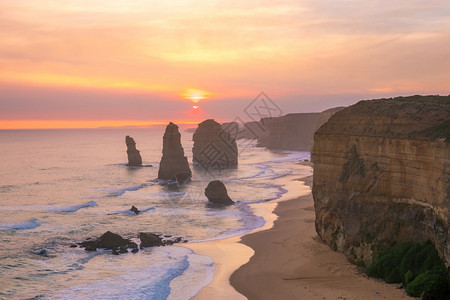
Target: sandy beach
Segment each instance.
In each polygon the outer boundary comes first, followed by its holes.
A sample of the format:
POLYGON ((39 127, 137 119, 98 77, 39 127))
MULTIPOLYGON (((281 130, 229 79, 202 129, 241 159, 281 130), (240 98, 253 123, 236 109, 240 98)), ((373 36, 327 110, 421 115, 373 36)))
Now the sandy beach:
MULTIPOLYGON (((315 231, 314 220, 314 211, 312 195, 307 195, 291 200, 280 202, 274 212, 278 217, 271 229, 258 232, 243 236, 240 241, 253 249, 255 253, 248 262, 232 274, 230 278, 231 285, 238 291, 249 299, 406 299, 410 299, 402 289, 397 289, 395 285, 390 285, 378 280, 368 278, 353 265, 349 263, 343 254, 334 252, 326 245, 321 242, 315 231)), ((311 186, 312 176, 301 179, 311 186)))
POLYGON ((199 254, 210 256, 214 259, 215 274, 212 282, 201 290, 194 299, 327 299, 410 299, 402 289, 397 289, 397 285, 388 284, 376 279, 369 278, 355 266, 348 262, 344 255, 333 251, 321 241, 315 231, 313 198, 311 193, 312 175, 301 179, 290 177, 288 183, 290 192, 277 201, 265 203, 256 207, 258 215, 264 216, 266 224, 247 235, 221 240, 184 245, 199 254))

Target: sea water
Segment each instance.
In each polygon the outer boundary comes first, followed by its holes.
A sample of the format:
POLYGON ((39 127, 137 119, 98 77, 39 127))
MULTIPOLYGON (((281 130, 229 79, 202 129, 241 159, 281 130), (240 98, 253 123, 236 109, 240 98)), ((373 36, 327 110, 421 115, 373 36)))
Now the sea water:
MULTIPOLYGON (((276 200, 287 191, 281 182, 284 177, 291 174, 309 175, 311 170, 297 162, 309 158, 309 152, 270 151, 255 145, 255 141, 239 140, 239 167, 232 170, 208 170, 190 165, 193 172, 192 182, 181 186, 162 186, 156 179, 162 151, 163 127, 147 129, 32 130, 0 130, 0 299, 167 299, 188 299, 196 295, 200 289, 212 281, 214 274, 214 262, 210 257, 199 255, 180 244, 162 247, 144 249, 135 254, 130 253, 116 256, 107 250, 88 252, 81 248, 70 248, 71 244, 111 231, 136 241, 138 232, 151 232, 180 237, 193 243, 238 236, 264 225, 264 219, 254 214, 249 205, 276 200), (235 205, 224 207, 210 206, 204 194, 205 186, 215 178, 224 182, 235 205), (125 140, 127 134, 134 138, 143 158, 143 167, 128 167, 125 140), (142 212, 137 216, 130 211, 132 204, 142 212)), ((183 148, 188 159, 192 163, 192 134, 181 128, 183 148)))

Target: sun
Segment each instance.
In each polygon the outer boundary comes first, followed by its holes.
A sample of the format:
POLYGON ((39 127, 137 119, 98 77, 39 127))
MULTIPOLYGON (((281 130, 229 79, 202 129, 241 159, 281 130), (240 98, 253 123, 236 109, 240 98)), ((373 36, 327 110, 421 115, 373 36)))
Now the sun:
MULTIPOLYGON (((210 93, 203 90, 188 88, 190 89, 186 89, 182 95, 182 97, 191 101, 194 103, 198 103, 202 100, 207 99, 210 94, 210 93)), ((198 105, 195 105, 194 104, 193 108, 196 109, 198 108, 198 105), (194 107, 195 106, 197 106, 197 108, 194 107)))

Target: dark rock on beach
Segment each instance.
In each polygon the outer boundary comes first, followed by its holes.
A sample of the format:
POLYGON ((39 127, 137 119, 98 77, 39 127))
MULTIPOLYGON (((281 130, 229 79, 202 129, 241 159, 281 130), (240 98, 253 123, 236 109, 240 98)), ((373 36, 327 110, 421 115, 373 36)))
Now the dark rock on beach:
POLYGON ((183 148, 181 144, 181 135, 178 129, 178 126, 171 122, 167 126, 163 138, 163 145, 162 156, 158 173, 158 179, 167 180, 171 180, 176 181, 179 185, 189 181, 191 177, 192 173, 189 166, 188 162, 187 157, 185 157, 183 148))
POLYGON ((128 159, 128 165, 131 166, 141 166, 142 164, 142 159, 140 153, 140 151, 136 149, 136 144, 133 138, 129 136, 126 136, 126 140, 128 159))
POLYGON ((208 199, 211 203, 223 205, 230 205, 235 203, 231 200, 227 193, 227 191, 225 185, 219 180, 214 180, 209 183, 205 190, 205 194, 208 199))

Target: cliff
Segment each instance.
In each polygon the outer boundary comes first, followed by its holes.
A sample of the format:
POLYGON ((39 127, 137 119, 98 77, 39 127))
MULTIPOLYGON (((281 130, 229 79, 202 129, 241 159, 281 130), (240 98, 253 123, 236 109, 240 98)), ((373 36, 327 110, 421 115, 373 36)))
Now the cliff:
POLYGON ((316 230, 322 240, 335 250, 346 253, 349 258, 355 262, 367 265, 372 262, 380 250, 394 242, 412 241, 417 242, 431 240, 444 260, 450 264, 449 208, 450 202, 450 96, 415 96, 366 101, 362 101, 336 113, 315 133, 312 157, 314 168, 313 193, 316 217, 316 230))
POLYGON ((263 118, 258 122, 254 121, 245 123, 241 129, 236 122, 225 123, 221 126, 226 130, 231 132, 235 135, 237 139, 243 138, 250 139, 257 139, 257 146, 266 147, 269 149, 288 150, 301 151, 311 151, 313 143, 314 132, 336 112, 344 108, 342 107, 337 107, 325 111, 321 113, 297 113, 284 115, 279 117, 263 118))
POLYGON ((212 119, 208 119, 200 123, 193 136, 193 162, 200 165, 205 168, 225 169, 230 168, 235 168, 238 163, 238 151, 236 141, 230 134, 229 132, 224 130, 221 125, 212 119))
POLYGON ((158 173, 158 179, 169 180, 176 180, 179 184, 184 183, 190 180, 192 174, 188 164, 187 157, 184 156, 184 150, 181 144, 181 135, 178 129, 178 126, 171 122, 167 126, 163 138, 163 145, 162 156, 158 173))

